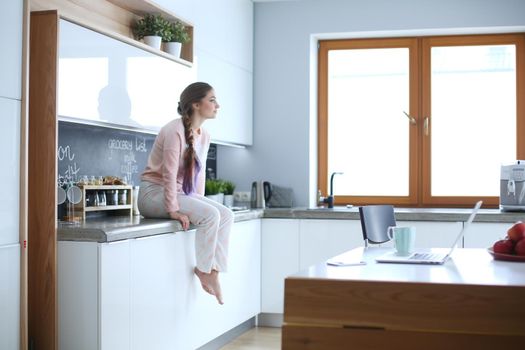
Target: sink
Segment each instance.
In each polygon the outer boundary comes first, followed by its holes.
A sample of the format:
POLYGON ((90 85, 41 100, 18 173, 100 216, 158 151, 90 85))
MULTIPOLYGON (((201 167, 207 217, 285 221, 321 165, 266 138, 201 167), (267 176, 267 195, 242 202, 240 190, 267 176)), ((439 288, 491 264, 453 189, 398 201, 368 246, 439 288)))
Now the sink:
POLYGON ((356 209, 358 208, 351 205, 347 205, 345 206, 334 206, 333 208, 323 207, 313 207, 307 208, 307 210, 316 211, 351 211, 356 209))

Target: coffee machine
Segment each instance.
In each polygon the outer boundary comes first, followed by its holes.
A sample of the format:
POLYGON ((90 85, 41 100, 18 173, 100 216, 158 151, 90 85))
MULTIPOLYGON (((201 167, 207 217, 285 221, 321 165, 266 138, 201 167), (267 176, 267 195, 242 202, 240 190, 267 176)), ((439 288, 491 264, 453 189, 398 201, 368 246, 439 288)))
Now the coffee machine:
POLYGON ((515 164, 501 166, 500 187, 500 209, 504 211, 525 211, 525 160, 518 160, 515 164))

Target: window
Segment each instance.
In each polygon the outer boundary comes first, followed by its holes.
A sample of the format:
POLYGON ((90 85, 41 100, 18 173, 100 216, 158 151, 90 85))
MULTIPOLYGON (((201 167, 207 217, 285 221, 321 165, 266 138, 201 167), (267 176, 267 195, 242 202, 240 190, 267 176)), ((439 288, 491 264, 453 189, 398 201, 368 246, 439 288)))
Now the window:
POLYGON ((498 206, 500 165, 525 158, 525 36, 521 34, 503 35, 455 36, 443 37, 339 40, 321 41, 319 52, 319 141, 318 180, 319 188, 326 191, 330 173, 344 172, 334 178, 334 192, 336 204, 356 204, 389 203, 408 206, 470 206, 481 197, 488 206, 498 206))

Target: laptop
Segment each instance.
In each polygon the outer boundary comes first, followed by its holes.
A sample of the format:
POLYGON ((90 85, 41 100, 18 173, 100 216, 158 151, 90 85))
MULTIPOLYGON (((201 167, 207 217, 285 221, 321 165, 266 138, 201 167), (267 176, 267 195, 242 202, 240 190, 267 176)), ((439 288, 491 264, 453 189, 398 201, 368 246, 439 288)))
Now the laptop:
POLYGON ((394 252, 390 252, 375 259, 377 263, 398 263, 421 264, 442 264, 446 262, 472 222, 482 204, 482 201, 478 201, 474 207, 466 223, 461 230, 455 240, 447 254, 441 253, 436 253, 427 251, 416 251, 406 256, 399 256, 394 252))

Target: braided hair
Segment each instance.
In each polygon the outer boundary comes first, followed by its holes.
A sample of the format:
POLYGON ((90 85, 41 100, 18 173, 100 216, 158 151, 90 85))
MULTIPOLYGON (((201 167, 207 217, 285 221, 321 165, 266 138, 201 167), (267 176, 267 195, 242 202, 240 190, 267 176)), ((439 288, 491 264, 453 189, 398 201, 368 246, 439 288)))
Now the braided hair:
POLYGON ((193 131, 191 127, 194 112, 193 108, 193 104, 199 102, 207 95, 209 91, 213 89, 209 84, 202 82, 197 82, 191 84, 185 88, 181 94, 177 112, 181 115, 185 133, 185 137, 187 145, 183 155, 183 167, 184 171, 182 188, 185 194, 191 194, 194 190, 194 184, 201 169, 201 165, 194 149, 194 138, 193 131))

